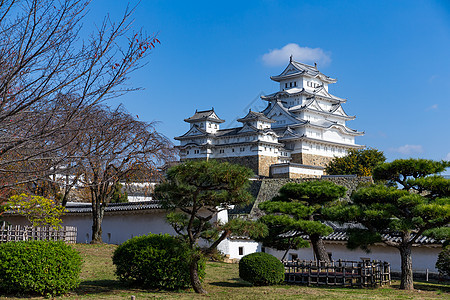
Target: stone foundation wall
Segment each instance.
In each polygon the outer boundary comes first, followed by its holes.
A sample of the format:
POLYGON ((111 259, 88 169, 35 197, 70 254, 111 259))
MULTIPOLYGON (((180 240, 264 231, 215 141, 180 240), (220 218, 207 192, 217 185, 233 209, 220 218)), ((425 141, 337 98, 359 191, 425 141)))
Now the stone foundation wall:
POLYGON ((317 155, 309 154, 302 154, 302 158, 303 164, 308 165, 319 166, 326 167, 326 165, 335 157, 329 157, 317 155))
POLYGON ((291 156, 291 161, 289 162, 294 163, 303 164, 303 157, 302 159, 303 154, 301 153, 292 153, 291 156))
MULTIPOLYGON (((254 156, 229 157, 223 158, 215 158, 213 159, 219 162, 228 162, 233 164, 237 164, 245 166, 253 170, 256 175, 264 176, 269 178, 270 165, 277 163, 277 157, 261 156, 254 155, 254 156)), ((190 160, 205 160, 205 158, 195 158, 190 160)))
POLYGON ((330 161, 334 158, 325 156, 311 154, 299 153, 293 153, 295 154, 291 154, 291 162, 294 163, 302 164, 307 165, 320 166, 325 167, 329 161, 330 161))
POLYGON ((259 169, 258 156, 244 156, 240 157, 236 157, 218 158, 214 159, 220 162, 228 162, 233 164, 237 164, 245 166, 253 170, 255 174, 259 175, 259 169))
POLYGON ((264 156, 259 156, 258 175, 268 177, 270 176, 270 165, 275 164, 279 161, 278 160, 276 157, 264 156))
MULTIPOLYGON (((226 161, 235 164, 239 164, 247 167, 253 170, 255 174, 266 177, 270 177, 270 165, 279 163, 277 157, 265 156, 260 155, 260 156, 255 155, 253 156, 231 157, 221 158, 213 158, 221 163, 226 161)), ((320 166, 325 167, 327 163, 333 159, 332 157, 328 157, 316 155, 300 153, 292 154, 292 158, 291 162, 301 164, 316 166, 320 166)), ((292 178, 305 178, 312 177, 307 175, 297 174, 288 174, 292 178)), ((205 160, 205 158, 191 158, 188 160, 205 160)), ((286 178, 287 174, 283 176, 277 175, 273 178, 286 178)))

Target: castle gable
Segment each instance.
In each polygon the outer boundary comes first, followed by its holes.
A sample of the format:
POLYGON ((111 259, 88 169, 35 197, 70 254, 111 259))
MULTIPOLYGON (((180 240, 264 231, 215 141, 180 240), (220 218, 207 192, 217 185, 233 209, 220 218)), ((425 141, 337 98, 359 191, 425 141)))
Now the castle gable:
POLYGON ((258 129, 253 126, 246 124, 245 123, 241 130, 238 131, 238 133, 243 133, 252 132, 256 132, 254 133, 258 132, 258 129))
POLYGON ((330 112, 336 115, 347 117, 349 116, 345 113, 345 112, 340 104, 338 104, 333 106, 330 112))
POLYGON ((202 129, 197 127, 198 126, 192 126, 188 132, 187 132, 183 135, 179 137, 174 138, 176 139, 180 139, 188 137, 199 136, 203 136, 208 134, 207 132, 202 129))
POLYGON ((268 117, 277 122, 273 125, 273 127, 280 126, 286 126, 291 124, 295 124, 302 123, 303 121, 296 118, 291 114, 289 112, 286 108, 282 107, 278 101, 266 114, 268 117))

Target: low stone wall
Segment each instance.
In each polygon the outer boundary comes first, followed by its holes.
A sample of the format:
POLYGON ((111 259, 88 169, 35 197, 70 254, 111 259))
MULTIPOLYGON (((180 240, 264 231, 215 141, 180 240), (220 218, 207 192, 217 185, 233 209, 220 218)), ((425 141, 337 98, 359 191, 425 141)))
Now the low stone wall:
POLYGON ((354 190, 361 184, 366 183, 373 183, 372 177, 359 177, 351 175, 349 176, 324 176, 319 179, 315 178, 274 178, 262 179, 261 186, 260 188, 254 204, 251 210, 250 215, 252 217, 258 217, 262 215, 262 213, 258 207, 259 203, 270 200, 278 194, 280 188, 284 185, 289 182, 297 182, 297 183, 314 180, 327 180, 335 183, 335 184, 343 186, 347 188, 347 193, 345 199, 349 199, 352 192, 354 190))

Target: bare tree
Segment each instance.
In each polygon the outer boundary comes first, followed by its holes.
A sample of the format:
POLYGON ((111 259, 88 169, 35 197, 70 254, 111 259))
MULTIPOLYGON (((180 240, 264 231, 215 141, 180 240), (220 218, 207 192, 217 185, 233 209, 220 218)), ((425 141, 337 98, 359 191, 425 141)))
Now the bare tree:
POLYGON ((80 178, 82 185, 89 189, 92 203, 93 220, 92 233, 92 243, 102 243, 102 232, 101 225, 106 207, 111 200, 114 190, 114 186, 130 172, 145 169, 150 171, 149 177, 153 177, 159 166, 174 158, 174 149, 171 142, 165 137, 156 131, 155 124, 138 121, 121 107, 115 110, 99 106, 90 111, 90 116, 85 125, 86 130, 77 136, 78 144, 82 154, 82 172, 80 178))
MULTIPOLYGON (((53 166, 61 165, 62 158, 60 149, 73 142, 77 134, 67 130, 73 131, 92 107, 101 101, 118 96, 133 89, 123 85, 131 72, 142 65, 142 60, 159 41, 155 36, 147 36, 141 32, 131 32, 131 15, 134 9, 127 9, 119 22, 113 22, 107 16, 87 40, 82 40, 80 32, 90 1, 64 0, 60 1, 48 0, 0 0, 0 174, 3 179, 0 183, 0 189, 35 180, 36 176, 47 176, 49 170, 54 170, 53 166)), ((64 151, 66 155, 71 156, 70 151, 64 151)))

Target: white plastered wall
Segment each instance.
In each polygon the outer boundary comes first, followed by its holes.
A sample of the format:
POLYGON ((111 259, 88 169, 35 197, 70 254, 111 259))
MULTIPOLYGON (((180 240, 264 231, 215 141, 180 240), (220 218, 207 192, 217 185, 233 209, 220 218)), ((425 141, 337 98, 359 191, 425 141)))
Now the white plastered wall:
MULTIPOLYGON (((176 234, 173 229, 165 220, 166 211, 162 210, 153 210, 152 212, 148 212, 145 214, 105 214, 102 224, 102 238, 105 243, 116 244, 120 244, 133 237, 147 234, 151 232, 155 234, 163 233, 168 233, 172 235, 176 234)), ((77 226, 77 243, 90 243, 92 236, 92 216, 89 214, 77 215, 69 214, 63 217, 63 226, 77 226)))
MULTIPOLYGON (((375 246, 371 247, 371 252, 367 253, 361 249, 353 250, 348 250, 344 243, 335 244, 326 243, 326 247, 327 251, 332 254, 332 260, 353 260, 358 261, 362 258, 369 258, 372 260, 386 261, 390 263, 392 272, 401 272, 401 264, 399 251, 396 248, 384 246, 375 246)), ((427 269, 431 272, 438 272, 435 266, 438 254, 443 249, 440 247, 421 246, 419 247, 413 247, 412 252, 413 271, 424 273, 427 269)), ((287 260, 289 255, 293 253, 298 255, 298 259, 314 260, 313 248, 303 248, 301 249, 288 251, 287 260)), ((266 252, 275 256, 280 259, 284 256, 284 251, 278 251, 270 248, 266 248, 266 252)))

